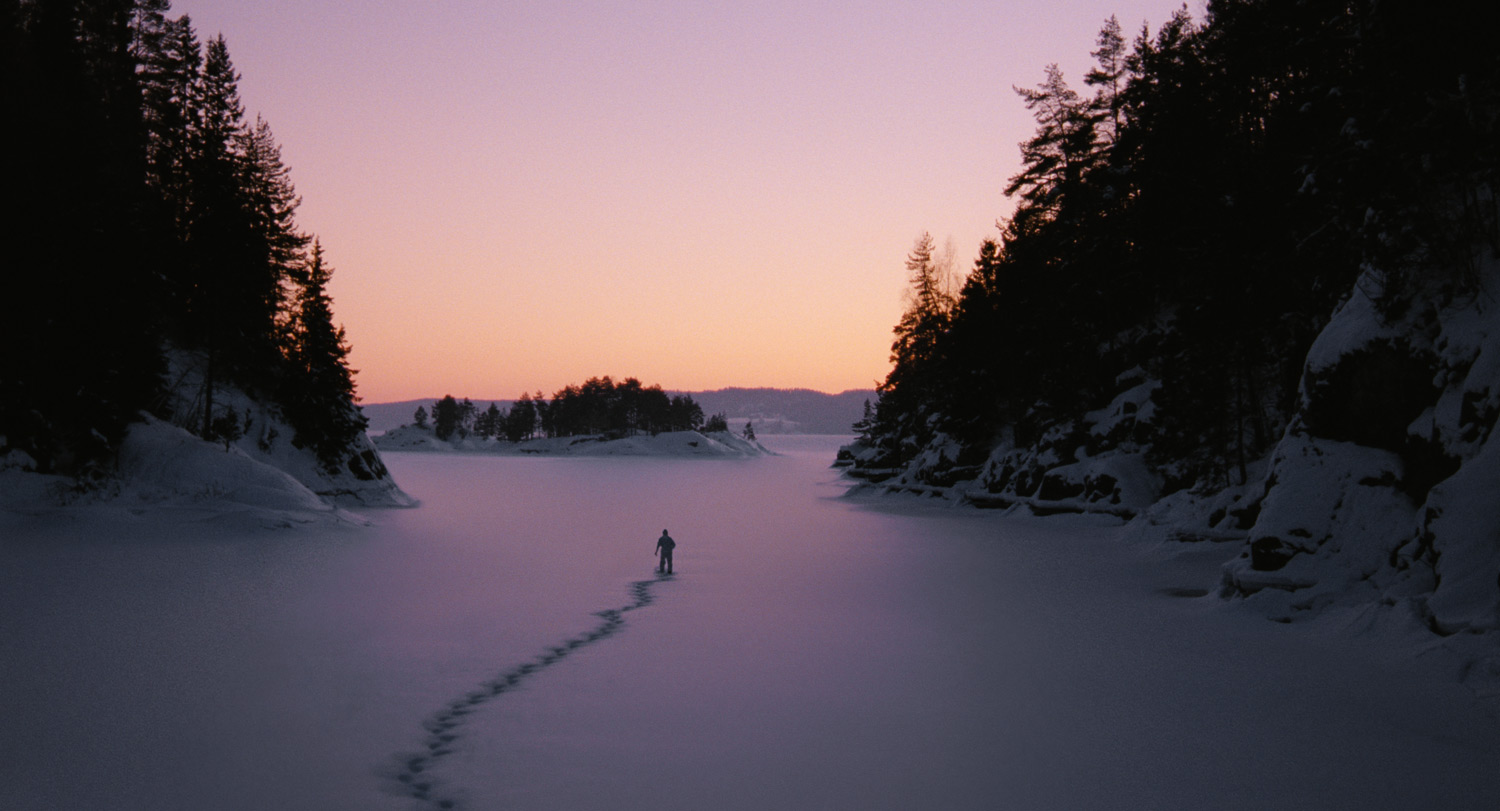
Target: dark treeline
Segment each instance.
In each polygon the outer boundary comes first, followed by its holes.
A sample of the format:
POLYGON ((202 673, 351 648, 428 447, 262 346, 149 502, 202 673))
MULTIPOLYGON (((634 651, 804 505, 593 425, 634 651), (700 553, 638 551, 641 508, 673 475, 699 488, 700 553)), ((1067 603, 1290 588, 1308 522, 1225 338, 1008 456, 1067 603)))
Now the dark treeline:
POLYGON ((594 435, 627 436, 642 433, 695 430, 727 430, 722 414, 713 416, 706 425, 702 408, 688 395, 668 395, 659 385, 643 386, 638 379, 628 378, 618 384, 608 376, 588 379, 582 386, 568 385, 547 400, 540 391, 534 396, 525 393, 506 411, 493 402, 482 412, 467 398, 459 402, 449 394, 434 404, 430 412, 420 406, 414 416, 417 425, 426 426, 430 422, 438 439, 474 435, 487 439, 493 437, 517 442, 538 436, 559 437, 594 435))
POLYGON ((901 464, 941 432, 958 441, 974 465, 998 442, 1031 447, 1109 401, 1126 380, 1159 380, 1154 427, 1145 444, 1171 485, 1243 481, 1246 461, 1267 452, 1293 411, 1302 359, 1333 307, 1366 268, 1378 268, 1379 301, 1399 309, 1417 286, 1456 298, 1475 294, 1477 250, 1500 248, 1494 185, 1500 152, 1500 53, 1489 40, 1498 13, 1493 3, 1458 11, 1405 0, 1211 0, 1201 22, 1182 10, 1154 32, 1145 27, 1131 38, 1112 17, 1101 30, 1083 88, 1072 88, 1053 65, 1037 88, 1017 90, 1037 121, 1036 134, 1022 145, 1023 168, 1005 191, 1017 202, 997 241, 987 241, 959 293, 947 293, 925 235, 908 258, 913 299, 896 330, 892 370, 882 386, 875 414, 859 426, 889 465, 901 464))
POLYGON ((172 419, 205 437, 234 438, 243 427, 216 394, 229 384, 278 409, 296 431, 295 443, 315 450, 326 467, 337 466, 365 425, 356 407, 343 330, 333 323, 327 285, 331 272, 320 248, 293 219, 299 202, 269 125, 247 119, 237 89, 239 78, 222 35, 202 43, 187 16, 172 18, 167 0, 0 0, 0 36, 4 37, 0 87, 11 125, 5 128, 8 196, 17 207, 7 218, 7 282, 13 286, 4 320, 5 350, 0 377, 0 444, 27 452, 42 470, 77 473, 108 458, 128 423, 147 411, 172 419), (171 357, 177 380, 191 379, 192 392, 170 391, 164 377, 171 357))

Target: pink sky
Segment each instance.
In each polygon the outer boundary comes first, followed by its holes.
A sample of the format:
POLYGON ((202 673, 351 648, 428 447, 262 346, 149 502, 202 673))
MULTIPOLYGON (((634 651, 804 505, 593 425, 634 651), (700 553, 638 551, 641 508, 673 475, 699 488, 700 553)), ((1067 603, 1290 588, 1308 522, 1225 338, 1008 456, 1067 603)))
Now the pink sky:
POLYGON ((276 0, 173 0, 173 14, 190 14, 203 41, 222 31, 239 72, 247 113, 270 121, 301 196, 300 224, 321 238, 333 266, 336 313, 351 339, 360 395, 367 403, 454 393, 502 399, 609 374, 685 390, 741 386, 807 387, 831 392, 872 386, 887 373, 890 333, 903 307, 905 255, 922 230, 951 245, 962 273, 1010 206, 1002 191, 1034 122, 1010 87, 1035 85, 1051 61, 1080 89, 1101 22, 1116 13, 1128 35, 1165 20, 1181 1, 975 2, 555 2, 276 0))

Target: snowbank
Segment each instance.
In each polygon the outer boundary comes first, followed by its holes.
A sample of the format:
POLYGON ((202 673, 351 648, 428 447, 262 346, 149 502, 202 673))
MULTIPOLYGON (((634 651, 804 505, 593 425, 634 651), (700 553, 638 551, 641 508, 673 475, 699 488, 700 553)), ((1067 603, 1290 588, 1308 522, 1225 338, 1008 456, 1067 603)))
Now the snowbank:
MULTIPOLYGON (((365 435, 358 436, 346 450, 340 463, 333 469, 326 468, 310 448, 299 447, 295 441, 295 430, 282 419, 278 410, 234 387, 219 384, 212 393, 215 417, 232 417, 237 437, 221 445, 240 450, 245 455, 285 473, 321 498, 342 506, 413 507, 417 502, 398 487, 387 470, 374 443, 365 435)), ((171 379, 166 410, 180 424, 198 425, 203 407, 201 361, 188 353, 168 352, 171 379)))
POLYGON ((8 514, 6 521, 17 521, 23 516, 68 515, 79 521, 84 514, 104 522, 133 521, 147 515, 171 515, 183 521, 210 522, 248 528, 267 528, 319 523, 365 523, 319 495, 292 474, 232 444, 212 443, 153 417, 130 427, 119 449, 113 477, 86 486, 65 477, 41 475, 15 466, 0 472, 0 511, 8 514))
MULTIPOLYGON (((1291 619, 1330 604, 1376 602, 1405 608, 1440 635, 1500 630, 1500 452, 1490 440, 1500 411, 1500 304, 1486 296, 1444 304, 1440 294, 1415 297, 1398 318, 1385 320, 1368 291, 1379 291, 1376 277, 1365 277, 1309 350, 1298 412, 1277 449, 1265 485, 1265 498, 1243 554, 1224 568, 1223 594, 1241 598, 1278 618, 1291 619)), ((1487 266, 1479 290, 1500 290, 1500 265, 1487 266)))
MULTIPOLYGON (((409 507, 417 503, 393 481, 371 439, 361 434, 346 450, 341 463, 331 469, 324 466, 310 448, 301 448, 293 441, 295 433, 275 409, 231 386, 215 386, 213 411, 217 418, 233 424, 233 439, 208 441, 170 422, 143 414, 142 421, 130 426, 116 453, 115 467, 86 482, 36 473, 34 463, 22 452, 11 450, 0 455, 0 511, 16 516, 45 514, 70 509, 114 514, 118 518, 152 511, 176 513, 192 520, 221 519, 243 522, 251 526, 279 526, 332 520, 363 522, 339 508, 348 506, 409 507)), ((171 377, 164 411, 184 422, 202 420, 201 376, 191 355, 173 351, 168 354, 171 377)))
POLYGON ((162 502, 220 500, 263 509, 323 511, 330 508, 313 491, 288 473, 249 455, 237 447, 209 443, 180 428, 149 418, 145 423, 131 428, 119 452, 118 470, 121 477, 140 500, 162 502))
POLYGON ((1023 447, 1007 438, 978 458, 959 441, 940 433, 904 462, 896 453, 855 442, 840 449, 835 465, 847 468, 847 474, 885 492, 907 492, 941 496, 987 508, 1025 508, 1034 513, 1099 513, 1131 519, 1160 499, 1164 483, 1146 461, 1147 433, 1156 411, 1151 397, 1161 386, 1137 368, 1120 375, 1117 382, 1124 388, 1106 407, 1087 413, 1082 420, 1059 423, 1038 440, 1023 447))
POLYGON ((429 427, 405 425, 374 438, 374 444, 381 450, 427 452, 474 452, 507 455, 528 455, 549 456, 714 457, 732 458, 773 455, 761 443, 730 432, 710 432, 684 431, 616 438, 597 436, 542 438, 513 443, 501 440, 470 437, 439 440, 429 427))

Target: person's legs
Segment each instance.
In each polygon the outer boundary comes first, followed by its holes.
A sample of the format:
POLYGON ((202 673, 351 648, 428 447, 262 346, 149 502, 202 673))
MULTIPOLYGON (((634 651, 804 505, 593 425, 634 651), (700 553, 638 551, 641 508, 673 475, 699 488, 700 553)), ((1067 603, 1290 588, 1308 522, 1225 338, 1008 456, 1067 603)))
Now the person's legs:
POLYGON ((673 559, 673 554, 671 550, 664 552, 663 558, 665 565, 665 569, 666 573, 672 573, 673 559))

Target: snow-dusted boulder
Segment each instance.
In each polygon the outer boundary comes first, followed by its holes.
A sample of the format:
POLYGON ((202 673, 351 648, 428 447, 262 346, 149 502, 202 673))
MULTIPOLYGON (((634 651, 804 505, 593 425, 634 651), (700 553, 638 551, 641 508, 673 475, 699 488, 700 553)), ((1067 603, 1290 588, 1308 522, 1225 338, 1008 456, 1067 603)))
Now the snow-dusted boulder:
MULTIPOLYGON (((1306 364, 1299 411, 1277 449, 1266 483, 1265 499, 1243 555, 1224 567, 1224 593, 1243 596, 1282 617, 1336 602, 1404 603, 1438 633, 1500 629, 1500 452, 1491 440, 1500 410, 1500 303, 1484 295, 1440 305, 1441 296, 1414 297, 1395 319, 1385 319, 1368 290, 1379 290, 1376 278, 1365 277, 1312 346, 1306 364)), ((1489 264, 1479 290, 1500 290, 1500 265, 1489 264)))
POLYGON ((1269 487, 1247 545, 1238 558, 1227 566, 1226 593, 1252 594, 1269 588, 1282 593, 1261 597, 1278 617, 1343 599, 1371 601, 1380 597, 1372 580, 1413 532, 1415 506, 1395 487, 1402 473, 1401 457, 1389 451, 1314 437, 1293 429, 1279 445, 1273 459, 1269 487))
POLYGON ((946 496, 981 506, 1006 508, 1022 505, 1038 513, 1102 513, 1132 518, 1160 499, 1164 483, 1145 458, 1156 409, 1153 398, 1161 385, 1137 367, 1117 376, 1118 393, 1103 407, 1087 413, 1081 420, 1061 420, 1024 446, 1007 437, 986 448, 937 432, 923 445, 895 451, 858 442, 842 447, 834 464, 849 476, 890 492, 910 492, 946 496))

